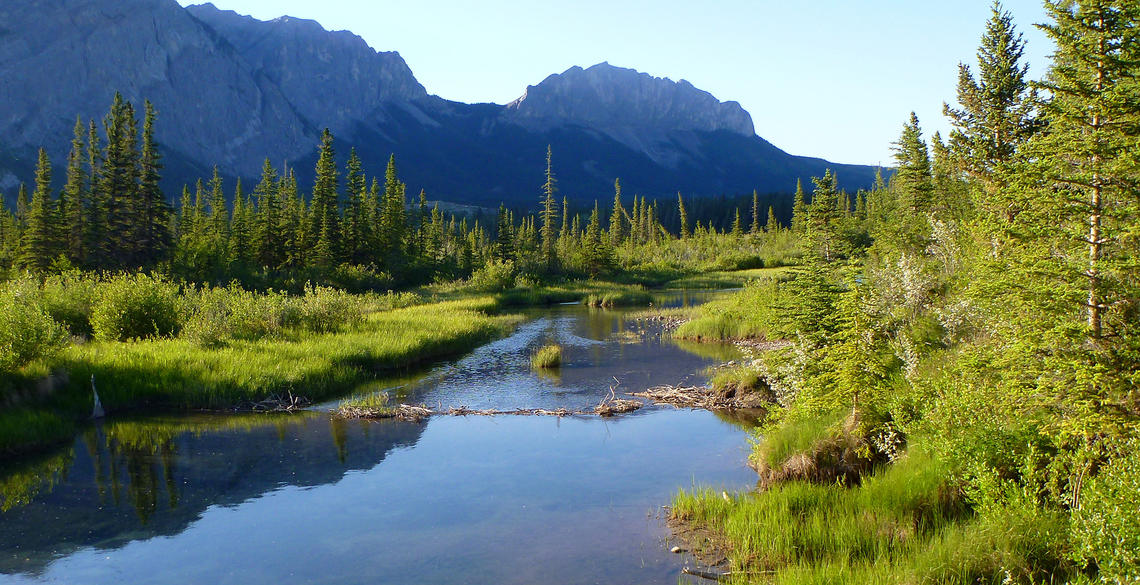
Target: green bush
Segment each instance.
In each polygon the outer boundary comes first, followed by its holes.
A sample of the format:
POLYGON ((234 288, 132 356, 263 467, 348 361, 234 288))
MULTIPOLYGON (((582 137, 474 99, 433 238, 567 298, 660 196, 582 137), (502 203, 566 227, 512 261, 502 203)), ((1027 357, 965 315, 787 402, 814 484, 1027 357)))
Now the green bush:
POLYGON ((67 327, 72 335, 90 337, 93 333, 91 319, 97 296, 98 279, 93 276, 83 274, 77 271, 73 271, 47 277, 43 283, 41 296, 44 308, 53 319, 67 327))
POLYGON ((99 297, 90 320, 96 339, 118 341, 172 336, 178 333, 181 327, 179 292, 178 286, 162 278, 143 274, 117 276, 102 284, 99 297))
POLYGON ((474 272, 468 282, 468 286, 473 290, 483 292, 500 292, 514 287, 517 273, 515 265, 512 261, 500 261, 491 259, 482 267, 474 272))
POLYGON ((1140 441, 1133 441, 1122 449, 1120 454, 1092 480, 1084 491, 1082 504, 1074 513, 1072 532, 1078 561, 1095 563, 1099 569, 1101 581, 1107 583, 1140 583, 1140 481, 1140 441))
POLYGON ((26 365, 37 358, 49 358, 66 344, 67 333, 64 327, 51 318, 40 302, 38 289, 34 283, 29 281, 16 281, 10 283, 0 291, 0 371, 13 371, 26 365))
MULTIPOLYGON (((363 318, 363 304, 359 298, 345 292, 330 288, 307 286, 305 295, 300 302, 299 324, 304 330, 320 333, 338 331, 346 327, 360 323, 363 318)), ((290 318, 294 315, 290 311, 290 318)))

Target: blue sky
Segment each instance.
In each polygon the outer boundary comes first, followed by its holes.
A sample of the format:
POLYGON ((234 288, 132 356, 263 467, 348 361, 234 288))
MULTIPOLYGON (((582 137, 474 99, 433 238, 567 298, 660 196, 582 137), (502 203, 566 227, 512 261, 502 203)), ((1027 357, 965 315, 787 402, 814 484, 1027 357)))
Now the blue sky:
MULTIPOLYGON (((977 44, 990 13, 990 0, 817 0, 809 3, 784 0, 711 0, 704 2, 669 0, 578 0, 570 3, 533 0, 434 1, 428 0, 214 0, 215 6, 264 19, 287 15, 317 20, 328 29, 355 31, 377 50, 398 50, 428 92, 456 101, 506 103, 521 95, 526 86, 575 65, 587 66, 603 61, 675 80, 685 79, 723 100, 738 100, 752 115, 758 134, 792 154, 818 156, 843 163, 890 164, 891 148, 911 110, 917 112, 927 134, 948 129, 941 114, 943 101, 954 101, 958 62, 974 63, 977 44)), ((1044 73, 1052 46, 1032 24, 1045 21, 1045 12, 1039 0, 1006 0, 1004 4, 1029 43, 1028 55, 1034 77, 1044 73)))

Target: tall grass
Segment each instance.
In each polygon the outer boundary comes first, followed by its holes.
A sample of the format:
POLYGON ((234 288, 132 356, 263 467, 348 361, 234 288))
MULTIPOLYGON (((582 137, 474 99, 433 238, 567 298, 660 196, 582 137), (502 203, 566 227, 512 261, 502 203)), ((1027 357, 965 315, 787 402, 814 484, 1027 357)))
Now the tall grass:
POLYGON ((749 281, 744 290, 722 299, 717 299, 700 306, 691 320, 681 325, 674 333, 675 338, 697 340, 764 339, 772 340, 781 338, 784 333, 777 308, 787 300, 775 277, 757 280, 749 281))
POLYGON ((779 484, 759 493, 750 493, 728 498, 705 488, 679 494, 673 499, 672 518, 711 531, 731 553, 732 571, 744 576, 767 573, 766 582, 782 584, 823 583, 969 583, 1040 582, 1046 569, 1064 574, 1062 540, 1065 529, 1063 516, 1027 508, 1015 509, 977 517, 965 504, 952 470, 933 455, 914 449, 894 464, 869 477, 855 488, 795 481, 779 484))
POLYGON ((537 370, 559 368, 562 363, 563 351, 561 346, 556 344, 550 344, 542 347, 533 353, 531 360, 532 367, 537 370))

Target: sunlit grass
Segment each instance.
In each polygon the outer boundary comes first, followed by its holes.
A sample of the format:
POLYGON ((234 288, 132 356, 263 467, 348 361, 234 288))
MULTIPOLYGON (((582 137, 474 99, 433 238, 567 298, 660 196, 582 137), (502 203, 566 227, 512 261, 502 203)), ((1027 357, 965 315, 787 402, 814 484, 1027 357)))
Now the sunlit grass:
POLYGON ((563 357, 563 350, 561 346, 556 344, 543 346, 543 347, 534 352, 531 359, 531 365, 536 370, 557 368, 561 366, 563 357))

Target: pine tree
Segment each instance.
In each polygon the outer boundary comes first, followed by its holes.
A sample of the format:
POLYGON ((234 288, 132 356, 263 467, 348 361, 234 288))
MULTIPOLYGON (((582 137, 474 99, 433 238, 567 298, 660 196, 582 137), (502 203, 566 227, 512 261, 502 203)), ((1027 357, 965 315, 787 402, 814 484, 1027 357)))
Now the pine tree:
POLYGON ((252 230, 252 239, 253 257, 257 264, 271 270, 278 270, 284 265, 286 238, 282 231, 286 223, 282 215, 282 202, 279 192, 280 177, 268 158, 264 162, 260 181, 255 187, 253 194, 256 207, 256 216, 252 230))
POLYGON ((754 190, 753 192, 752 209, 752 221, 750 229, 750 234, 759 234, 761 231, 759 203, 758 192, 754 190))
POLYGON ((160 185, 162 164, 161 156, 154 138, 154 127, 156 113, 152 103, 146 100, 140 162, 140 171, 138 196, 137 231, 140 240, 136 261, 145 265, 151 265, 166 257, 172 244, 171 211, 160 185))
POLYGON ((230 222, 231 220, 223 189, 223 182, 220 176, 218 167, 215 165, 209 185, 210 194, 209 198, 210 212, 208 217, 209 235, 216 244, 223 247, 228 240, 230 222))
POLYGON ((772 206, 769 206, 767 219, 764 227, 764 231, 769 233, 778 232, 780 228, 772 206))
POLYGON ((345 211, 343 236, 345 257, 354 263, 363 264, 367 246, 370 225, 368 207, 368 195, 366 178, 363 171, 362 163, 357 154, 356 149, 352 148, 346 166, 346 187, 348 199, 348 205, 345 211))
POLYGON ((734 237, 739 237, 743 235, 743 231, 741 218, 741 214, 739 208, 736 208, 735 212, 735 216, 734 220, 732 224, 731 233, 734 237))
POLYGON ((59 215, 57 224, 59 228, 57 237, 61 251, 73 265, 81 265, 85 260, 85 225, 89 184, 88 178, 83 169, 83 144, 85 128, 81 119, 77 119, 71 150, 68 156, 67 174, 66 182, 61 193, 58 207, 59 215))
POLYGON ((836 254, 837 226, 837 207, 836 202, 839 196, 835 175, 828 169, 822 178, 813 178, 814 189, 811 203, 808 207, 806 232, 820 257, 826 262, 833 260, 836 254))
POLYGON ((920 125, 916 115, 913 111, 898 141, 893 146, 898 167, 890 185, 899 198, 904 208, 915 214, 925 213, 932 205, 933 193, 932 172, 927 143, 922 139, 920 125))
POLYGON ((557 188, 556 181, 552 167, 552 153, 550 145, 547 147, 545 181, 542 189, 543 193, 541 217, 542 224, 541 235, 542 261, 547 270, 554 270, 557 264, 556 243, 557 233, 555 225, 558 213, 555 195, 557 188))
POLYGON ((621 186, 620 179, 615 179, 614 187, 615 191, 614 202, 609 221, 609 235, 611 242, 614 247, 618 247, 625 241, 626 237, 624 230, 624 217, 626 213, 621 200, 621 186))
POLYGON ((116 94, 110 110, 104 121, 104 128, 107 144, 100 171, 99 188, 101 201, 105 206, 105 231, 101 228, 105 236, 92 250, 96 255, 96 266, 124 268, 129 267, 139 256, 140 243, 136 237, 139 208, 139 159, 137 123, 132 105, 124 100, 121 94, 116 94))
POLYGON ((16 262, 18 266, 37 272, 43 272, 51 263, 54 257, 55 247, 53 239, 54 229, 53 223, 54 215, 51 191, 52 168, 45 150, 40 148, 35 175, 35 188, 27 214, 26 224, 21 235, 16 262))
POLYGON ((806 225, 806 211, 805 195, 802 184, 802 180, 797 179, 796 189, 793 200, 793 205, 791 226, 792 230, 798 233, 802 233, 805 229, 806 225))
POLYGON ((687 239, 690 235, 688 217, 681 193, 678 191, 678 209, 680 225, 680 239, 687 239))
POLYGON ((235 184, 233 211, 228 244, 229 253, 228 258, 230 263, 240 271, 244 271, 250 267, 254 258, 253 249, 254 220, 252 203, 243 192, 240 177, 235 184))
POLYGON ((338 180, 338 173, 335 160, 334 139, 327 127, 323 132, 315 172, 316 176, 311 199, 308 233, 309 240, 314 243, 315 265, 324 268, 331 268, 339 258, 337 247, 340 240, 338 180))
POLYGON ((1066 251, 1067 268, 1061 272, 1067 286, 1054 289, 1058 294, 1077 283, 1064 275, 1079 274, 1084 288, 1083 310, 1087 339, 1096 344, 1107 336, 1135 335, 1135 319, 1121 316, 1105 321, 1115 308, 1134 302, 1140 295, 1135 259, 1140 252, 1135 235, 1140 209, 1136 194, 1140 189, 1140 150, 1136 147, 1140 134, 1140 84, 1136 81, 1140 65, 1140 5, 1126 0, 1080 0, 1072 1, 1050 1, 1045 4, 1055 23, 1044 28, 1057 46, 1052 70, 1043 86, 1053 98, 1043 107, 1049 128, 1032 145, 1028 160, 1044 173, 1045 183, 1033 193, 1043 213, 1026 221, 1027 227, 1052 244, 1048 247, 1066 251))
POLYGON ((1011 15, 995 2, 977 53, 978 75, 976 79, 968 64, 960 64, 957 93, 958 109, 944 103, 944 111, 954 126, 949 145, 958 166, 987 185, 987 191, 993 192, 995 174, 1012 159, 1017 150, 1039 126, 1034 113, 1036 97, 1027 80, 1028 65, 1022 63, 1025 47, 1023 36, 1015 30, 1011 15))
POLYGON ((494 245, 494 257, 501 261, 515 260, 515 255, 514 238, 512 222, 510 215, 506 208, 501 203, 498 213, 496 227, 496 237, 494 245))

